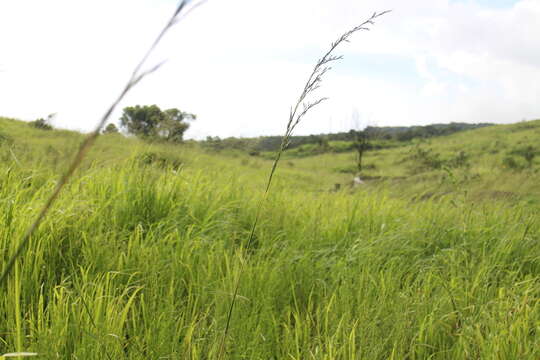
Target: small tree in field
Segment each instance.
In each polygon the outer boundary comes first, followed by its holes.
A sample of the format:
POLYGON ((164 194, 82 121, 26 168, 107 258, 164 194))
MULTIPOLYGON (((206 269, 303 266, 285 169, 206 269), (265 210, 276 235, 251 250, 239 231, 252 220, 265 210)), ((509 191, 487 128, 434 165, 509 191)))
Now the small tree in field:
POLYGON ((355 109, 352 116, 353 118, 353 129, 351 129, 349 133, 353 139, 353 147, 356 152, 356 162, 357 174, 359 175, 362 170, 363 160, 363 156, 369 145, 368 142, 368 137, 367 128, 360 130, 361 127, 360 124, 358 111, 355 109))
POLYGON ((163 111, 156 105, 147 105, 143 106, 137 105, 133 107, 127 107, 123 109, 122 117, 120 118, 121 126, 126 129, 128 133, 144 138, 155 139, 163 139, 168 141, 179 142, 183 141, 183 134, 189 127, 187 121, 196 119, 195 115, 183 112, 175 108, 163 111))
POLYGON ((357 130, 353 129, 348 132, 353 137, 353 147, 356 152, 355 164, 358 175, 362 171, 363 159, 364 152, 366 151, 368 144, 367 134, 366 134, 365 130, 357 130))

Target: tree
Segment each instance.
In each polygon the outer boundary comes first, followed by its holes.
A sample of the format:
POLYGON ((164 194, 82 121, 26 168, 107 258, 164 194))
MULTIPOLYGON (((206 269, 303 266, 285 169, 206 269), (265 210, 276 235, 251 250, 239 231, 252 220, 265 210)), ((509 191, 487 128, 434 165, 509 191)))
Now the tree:
POLYGON ((133 107, 127 107, 123 109, 123 113, 120 119, 120 125, 126 129, 128 133, 141 137, 150 137, 154 135, 158 124, 165 119, 162 112, 157 105, 143 106, 137 105, 133 107))
POLYGON ((189 124, 185 121, 196 119, 196 115, 183 112, 175 108, 163 111, 165 119, 159 123, 157 127, 159 136, 167 140, 167 141, 180 142, 183 140, 183 135, 185 131, 189 128, 189 124))
POLYGON ((119 133, 119 131, 115 124, 111 123, 109 123, 105 128, 102 133, 105 134, 115 134, 119 133))
POLYGON ((121 126, 126 129, 128 133, 145 138, 160 138, 169 141, 178 142, 182 141, 184 132, 189 128, 189 124, 185 121, 197 119, 195 115, 183 112, 175 108, 163 111, 156 105, 143 105, 145 106, 135 105, 137 106, 124 108, 123 113, 120 119, 121 126))
POLYGON ((356 160, 356 165, 358 174, 360 174, 362 170, 362 164, 364 152, 367 150, 368 144, 368 139, 367 134, 365 130, 359 130, 353 129, 349 131, 353 137, 353 146, 357 153, 356 160))
POLYGON ((357 153, 356 160, 357 173, 360 174, 362 170, 362 166, 363 156, 368 147, 368 140, 367 127, 360 131, 361 125, 360 127, 359 114, 355 108, 352 115, 353 126, 354 128, 350 130, 350 134, 353 139, 353 146, 357 153))

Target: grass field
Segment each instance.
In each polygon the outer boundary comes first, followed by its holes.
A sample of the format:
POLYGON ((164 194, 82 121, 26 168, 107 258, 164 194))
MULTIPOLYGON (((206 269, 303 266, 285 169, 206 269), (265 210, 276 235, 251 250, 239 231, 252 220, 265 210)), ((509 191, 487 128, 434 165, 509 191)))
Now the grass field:
MULTIPOLYGON (((102 136, 19 260, 0 296, 0 352, 31 351, 46 359, 211 359, 217 356, 236 279, 243 263, 245 269, 227 343, 228 359, 540 359, 540 161, 536 157, 529 163, 518 154, 525 148, 540 143, 540 120, 468 131, 450 136, 408 143, 401 147, 368 152, 364 186, 349 189, 354 153, 284 158, 250 248, 243 251, 271 165, 268 159, 231 152, 212 154, 193 144, 177 146, 145 143, 117 135, 102 136), (342 184, 342 191, 329 191, 337 183, 342 184)), ((7 260, 51 190, 83 136, 74 132, 37 130, 15 120, 0 119, 0 251, 7 260)))

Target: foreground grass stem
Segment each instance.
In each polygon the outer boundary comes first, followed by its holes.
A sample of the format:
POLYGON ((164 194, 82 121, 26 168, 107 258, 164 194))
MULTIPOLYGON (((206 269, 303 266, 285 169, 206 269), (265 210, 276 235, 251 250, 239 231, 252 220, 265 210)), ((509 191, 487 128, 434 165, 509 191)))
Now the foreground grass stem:
MULTIPOLYGON (((371 17, 359 25, 342 34, 336 41, 332 43, 328 51, 318 60, 311 73, 295 105, 291 108, 289 118, 286 126, 286 130, 268 176, 264 193, 258 205, 256 215, 252 225, 248 239, 245 245, 245 249, 249 249, 253 241, 256 229, 261 215, 262 209, 269 193, 274 176, 282 155, 290 143, 291 136, 296 128, 308 112, 328 99, 327 97, 316 98, 310 101, 310 97, 320 86, 324 76, 331 68, 330 64, 343 58, 344 57, 334 55, 335 50, 344 42, 349 42, 350 37, 356 32, 369 30, 369 25, 373 25, 376 19, 390 12, 389 10, 378 13, 376 11, 371 17)), ((229 333, 231 321, 245 265, 241 263, 241 267, 235 283, 232 300, 228 311, 225 329, 220 346, 219 355, 220 360, 224 356, 226 339, 229 333)))

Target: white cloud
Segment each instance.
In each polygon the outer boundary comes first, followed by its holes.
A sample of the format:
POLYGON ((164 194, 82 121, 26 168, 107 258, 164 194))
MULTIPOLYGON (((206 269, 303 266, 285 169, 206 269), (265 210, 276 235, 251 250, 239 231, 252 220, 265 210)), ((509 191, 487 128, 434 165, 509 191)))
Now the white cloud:
MULTIPOLYGON (((166 38, 152 62, 167 58, 170 62, 130 94, 123 105, 156 103, 164 108, 177 107, 200 115, 190 130, 191 136, 277 134, 282 132, 288 112, 315 60, 338 34, 368 17, 375 10, 394 9, 393 13, 379 19, 371 32, 358 34, 338 52, 348 56, 384 56, 407 59, 416 64, 416 72, 398 79, 382 72, 372 73, 368 67, 349 74, 345 71, 330 73, 319 93, 332 99, 313 113, 299 130, 308 133, 344 130, 349 127, 352 109, 358 108, 362 116, 380 125, 389 125, 457 121, 486 121, 507 122, 540 116, 540 105, 537 100, 540 87, 540 52, 535 35, 540 33, 540 1, 522 0, 508 8, 488 8, 472 2, 401 0, 294 0, 255 1, 251 0, 210 1, 191 14, 166 38)), ((120 89, 135 64, 175 6, 175 1, 163 0, 70 1, 6 0, 0 4, 0 114, 27 119, 58 111, 58 126, 89 130, 120 89)))

